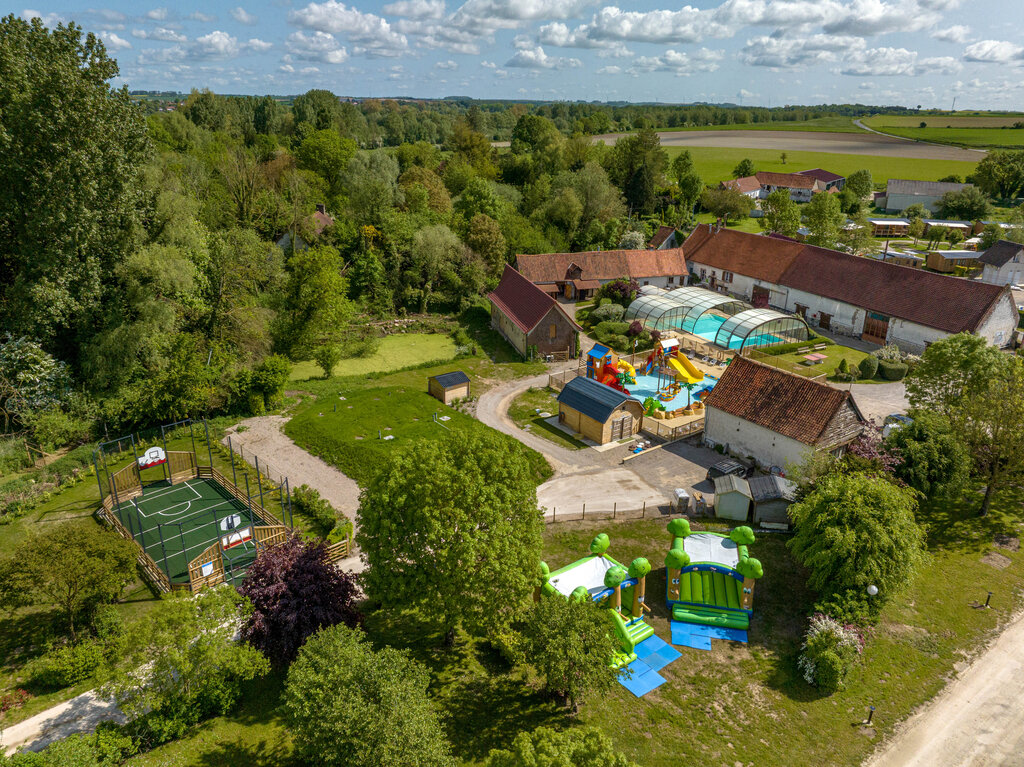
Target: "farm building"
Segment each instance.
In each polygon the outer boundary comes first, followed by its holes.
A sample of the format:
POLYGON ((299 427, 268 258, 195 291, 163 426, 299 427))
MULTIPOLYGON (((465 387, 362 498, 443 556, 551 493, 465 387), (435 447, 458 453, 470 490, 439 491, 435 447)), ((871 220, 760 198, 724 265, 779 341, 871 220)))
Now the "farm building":
POLYGON ((844 188, 846 179, 841 175, 819 168, 796 172, 798 175, 809 176, 818 180, 824 185, 826 191, 833 189, 840 191, 844 188))
POLYGON ((748 482, 745 478, 737 475, 725 475, 716 478, 714 482, 715 493, 714 508, 716 517, 737 521, 747 521, 751 504, 753 500, 748 482))
POLYGON ((980 254, 979 261, 983 269, 981 278, 983 282, 996 285, 1019 285, 1024 283, 1024 245, 1006 240, 999 240, 986 250, 980 254))
MULTIPOLYGON (((326 229, 334 224, 334 218, 327 213, 325 204, 316 204, 314 213, 306 220, 304 228, 317 237, 326 229)), ((298 232, 294 232, 294 248, 292 244, 292 231, 287 231, 276 240, 276 244, 287 253, 291 250, 300 251, 308 249, 309 245, 298 232)))
POLYGON ((569 381, 557 397, 559 405, 559 422, 596 443, 602 444, 630 437, 640 430, 643 418, 643 407, 641 403, 618 390, 592 379, 579 376, 569 381))
POLYGON ((810 175, 803 175, 796 173, 781 173, 760 171, 751 176, 721 182, 722 188, 730 188, 740 192, 754 199, 763 199, 773 192, 781 190, 788 191, 792 200, 799 202, 807 202, 812 198, 813 194, 826 191, 825 183, 810 175))
POLYGON ((510 266, 506 265, 501 281, 495 290, 487 296, 491 304, 491 325, 503 335, 522 356, 528 356, 531 348, 535 348, 538 355, 565 354, 566 358, 575 356, 578 343, 578 334, 582 329, 551 296, 544 292, 510 266))
POLYGON ((546 293, 577 301, 591 297, 602 284, 621 278, 630 278, 642 286, 673 287, 683 284, 687 272, 682 248, 673 248, 662 250, 616 250, 573 253, 521 254, 517 256, 516 267, 522 275, 546 293))
POLYGON ((899 179, 889 179, 885 194, 876 199, 876 205, 888 212, 901 212, 911 205, 919 203, 929 210, 933 209, 940 198, 948 192, 958 192, 971 185, 960 183, 923 181, 899 179))
POLYGON ((910 222, 908 219, 896 218, 898 219, 874 218, 869 218, 867 220, 872 229, 872 236, 877 237, 903 237, 908 235, 910 222))
POLYGON ((763 301, 767 306, 804 317, 809 324, 878 344, 895 344, 912 353, 921 353, 927 344, 959 332, 975 333, 999 348, 1010 345, 1019 316, 1008 288, 965 280, 778 238, 740 232, 704 224, 697 227, 683 245, 690 271, 711 288, 757 305, 763 301))
POLYGON ((979 259, 980 255, 977 251, 965 250, 934 250, 927 253, 925 266, 931 270, 947 274, 953 274, 959 266, 973 270, 982 268, 979 259))
POLYGON ((753 505, 753 522, 761 526, 776 529, 789 529, 788 507, 795 501, 797 484, 778 475, 753 476, 748 482, 753 505))
POLYGON ((673 249, 679 247, 677 240, 677 232, 674 226, 660 226, 647 245, 649 249, 662 250, 673 249))
POLYGON ((446 405, 456 400, 468 398, 470 394, 470 379, 463 371, 453 371, 448 373, 428 377, 428 393, 446 405))
POLYGON ((761 466, 783 468, 801 463, 813 452, 829 452, 838 456, 844 453, 847 445, 863 433, 866 421, 849 392, 737 356, 728 367, 705 400, 705 439, 709 444, 723 445, 729 453, 742 457, 751 457, 761 466))

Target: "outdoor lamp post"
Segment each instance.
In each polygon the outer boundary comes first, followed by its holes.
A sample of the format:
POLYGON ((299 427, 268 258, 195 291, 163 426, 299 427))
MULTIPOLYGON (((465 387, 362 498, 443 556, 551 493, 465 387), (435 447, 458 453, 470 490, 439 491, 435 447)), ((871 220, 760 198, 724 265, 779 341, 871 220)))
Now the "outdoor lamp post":
POLYGON ((867 587, 867 591, 868 595, 873 597, 877 595, 879 591, 877 585, 872 584, 867 587))

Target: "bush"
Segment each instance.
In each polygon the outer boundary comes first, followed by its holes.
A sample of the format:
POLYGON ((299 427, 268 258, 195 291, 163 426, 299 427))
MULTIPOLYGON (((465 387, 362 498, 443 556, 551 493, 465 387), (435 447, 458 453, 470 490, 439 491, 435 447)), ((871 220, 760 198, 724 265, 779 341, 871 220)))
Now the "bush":
POLYGON ((488 636, 488 641, 498 654, 512 666, 523 666, 527 660, 527 640, 524 635, 512 628, 507 628, 501 631, 493 633, 488 636))
POLYGON ((70 644, 52 649, 31 664, 31 676, 33 683, 49 689, 61 689, 91 677, 104 661, 102 644, 94 640, 86 640, 75 644, 70 644))
POLYGON ((335 528, 338 520, 338 514, 328 501, 322 498, 318 491, 303 483, 292 491, 292 502, 299 511, 310 519, 319 527, 322 534, 326 535, 335 528))
POLYGON ((354 533, 354 526, 351 520, 343 516, 337 523, 327 536, 327 542, 330 544, 336 543, 346 539, 350 539, 354 533))
POLYGON ((859 366, 860 378, 866 380, 870 380, 874 378, 878 369, 879 360, 870 354, 860 361, 859 366))
POLYGON ((834 379, 838 381, 851 382, 857 380, 858 376, 858 368, 851 368, 847 359, 842 358, 833 376, 834 379))
POLYGON ((841 658, 834 652, 829 650, 822 653, 817 660, 815 677, 817 686, 825 692, 830 694, 840 690, 845 686, 844 682, 847 669, 841 658))
POLYGON ((601 323, 608 321, 616 322, 622 319, 625 312, 625 308, 618 304, 610 302, 606 304, 602 302, 601 306, 591 312, 590 317, 593 323, 601 323))
POLYGON ((904 353, 897 345, 889 344, 873 352, 873 356, 877 358, 881 361, 898 362, 903 361, 904 353))
POLYGON ((863 649, 863 639, 855 627, 842 624, 830 616, 818 613, 812 617, 806 635, 798 665, 808 683, 816 686, 828 694, 843 689, 849 668, 863 649))
POLYGON ((99 604, 92 614, 92 628, 98 638, 102 640, 110 640, 122 634, 124 629, 122 616, 115 606, 111 604, 99 604))
POLYGON ((881 378, 890 381, 898 381, 903 379, 907 373, 908 369, 908 365, 901 362, 890 362, 886 360, 879 360, 878 371, 881 378))
POLYGON ((53 408, 47 410, 22 414, 22 420, 31 430, 33 438, 46 451, 52 451, 70 443, 78 443, 88 440, 90 429, 89 422, 69 414, 58 408, 53 408))
POLYGON ((576 310, 575 318, 578 323, 582 324, 587 322, 590 318, 592 311, 588 308, 585 308, 576 310))
POLYGON ((776 345, 758 349, 759 352, 770 356, 776 356, 795 352, 799 349, 807 348, 808 346, 821 344, 832 345, 836 343, 827 337, 815 335, 812 331, 810 336, 807 341, 802 341, 776 345))
POLYGON ((604 321, 595 326, 594 331, 596 334, 607 335, 625 335, 629 328, 629 323, 616 321, 604 321))

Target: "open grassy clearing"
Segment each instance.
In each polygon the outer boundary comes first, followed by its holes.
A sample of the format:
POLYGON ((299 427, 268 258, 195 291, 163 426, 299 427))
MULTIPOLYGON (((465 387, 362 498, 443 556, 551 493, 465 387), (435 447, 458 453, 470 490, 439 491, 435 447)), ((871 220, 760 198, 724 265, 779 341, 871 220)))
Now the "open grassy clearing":
MULTIPOLYGON (((708 147, 688 147, 697 171, 705 183, 711 184, 733 178, 732 170, 744 158, 752 159, 756 170, 790 173, 811 168, 822 168, 846 176, 860 169, 869 169, 876 184, 882 187, 889 178, 935 180, 953 174, 963 177, 973 171, 977 163, 954 160, 913 159, 881 156, 814 152, 787 152, 787 162, 782 164, 779 150, 708 147)), ((666 146, 670 160, 683 151, 684 147, 666 146)))
MULTIPOLYGON (((480 764, 490 748, 507 746, 518 732, 542 725, 565 727, 588 723, 603 729, 621 750, 646 767, 676 767, 681 764, 857 765, 904 715, 939 691, 955 665, 965 662, 1020 603, 1024 581, 1024 553, 992 546, 994 535, 1020 535, 1019 512, 1024 493, 1004 493, 987 520, 974 517, 981 497, 970 491, 963 500, 933 503, 921 516, 929 525, 930 561, 907 591, 898 595, 872 633, 862 661, 851 671, 848 690, 823 698, 801 678, 795 664, 813 597, 804 586, 804 575, 789 556, 784 535, 761 535, 752 548, 766 569, 757 585, 749 646, 715 640, 711 652, 683 649, 683 656, 661 672, 669 682, 639 701, 622 688, 586 703, 578 721, 573 721, 538 692, 528 673, 510 667, 483 641, 461 636, 451 653, 442 649, 439 631, 412 612, 367 615, 366 628, 375 643, 407 648, 433 672, 432 693, 448 716, 446 726, 457 755, 465 765, 480 764), (875 730, 858 727, 868 705, 876 705, 875 730), (976 609, 988 590, 994 591, 993 610, 976 609)), ((185 738, 132 761, 139 765, 230 764, 229 755, 257 765, 288 763, 288 741, 271 699, 277 683, 268 681, 262 695, 247 699, 238 713, 210 721, 185 738)), ((665 571, 659 564, 669 544, 664 518, 617 523, 595 522, 550 525, 545 532, 544 558, 554 568, 581 557, 595 532, 606 531, 612 538, 610 553, 622 562, 643 555, 656 566, 647 583, 652 624, 661 637, 668 638, 668 612, 664 605, 665 571)))
POLYGON ((549 389, 539 389, 531 387, 513 400, 507 414, 520 429, 529 426, 530 432, 536 435, 568 449, 585 449, 586 444, 547 422, 546 417, 541 417, 538 412, 547 412, 550 416, 558 413, 557 393, 549 389))
MULTIPOLYGON (((335 368, 332 374, 338 376, 366 375, 371 373, 388 372, 410 366, 423 364, 428 362, 452 359, 456 356, 456 346, 451 337, 443 334, 411 333, 386 336, 381 341, 380 346, 373 354, 366 357, 342 360, 335 368)), ((322 370, 314 361, 303 361, 294 364, 290 377, 290 381, 300 381, 322 377, 322 370)))
POLYGON ((879 126, 877 130, 896 136, 921 141, 978 148, 1024 148, 1024 128, 1010 129, 988 128, 944 128, 932 127, 920 128, 879 126))
MULTIPOLYGON (((816 365, 805 365, 804 355, 810 352, 799 353, 795 352, 778 355, 754 353, 750 356, 759 362, 777 367, 783 370, 806 377, 832 376, 843 359, 846 359, 849 366, 854 369, 865 357, 870 356, 867 352, 835 344, 818 353, 826 355, 826 360, 816 365)), ((880 379, 876 381, 858 381, 858 383, 886 383, 880 379)), ((809 342, 807 346, 813 346, 813 342, 809 342)))
POLYGON ((957 113, 953 114, 931 114, 923 113, 918 115, 874 115, 860 120, 865 124, 876 129, 880 126, 893 127, 918 127, 922 121, 927 123, 931 127, 976 128, 992 128, 1011 127, 1016 123, 1024 121, 1024 113, 982 114, 957 113))

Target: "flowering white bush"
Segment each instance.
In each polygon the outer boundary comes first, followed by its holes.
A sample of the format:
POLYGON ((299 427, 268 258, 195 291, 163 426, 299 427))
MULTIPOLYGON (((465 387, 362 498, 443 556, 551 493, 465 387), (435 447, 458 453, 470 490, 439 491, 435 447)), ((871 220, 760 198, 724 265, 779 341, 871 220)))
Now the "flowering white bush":
POLYGON ((843 688, 846 674, 852 661, 862 652, 864 639, 856 627, 842 624, 830 616, 818 613, 812 616, 798 662, 798 666, 808 684, 819 686, 829 693, 843 688))

